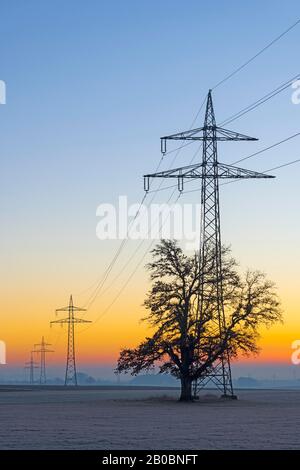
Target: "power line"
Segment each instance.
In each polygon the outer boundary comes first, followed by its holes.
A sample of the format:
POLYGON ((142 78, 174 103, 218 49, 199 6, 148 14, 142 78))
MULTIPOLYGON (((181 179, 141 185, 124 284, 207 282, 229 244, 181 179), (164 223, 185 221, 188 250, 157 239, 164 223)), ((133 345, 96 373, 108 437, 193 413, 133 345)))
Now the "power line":
POLYGON ((300 19, 298 19, 298 20, 282 33, 274 39, 253 56, 236 69, 215 85, 212 89, 213 90, 223 84, 227 81, 234 76, 248 65, 272 46, 288 33, 300 23, 300 19))
MULTIPOLYGON (((231 165, 235 165, 236 164, 254 157, 259 155, 286 142, 291 140, 296 137, 300 135, 300 132, 298 132, 281 140, 262 149, 258 151, 240 159, 231 163, 231 165)), ((174 185, 170 185, 159 190, 161 191, 174 188, 178 186, 176 184, 174 185)), ((202 141, 199 147, 195 153, 192 160, 193 161, 195 157, 200 150, 202 145, 202 141)), ((197 192, 197 190, 192 190, 188 191, 184 191, 184 194, 191 192, 197 192)), ((192 180, 189 180, 184 183, 187 184, 195 182, 192 180)), ((151 189, 149 192, 151 193, 151 189)))
MULTIPOLYGON (((128 240, 128 233, 130 230, 131 225, 132 225, 138 216, 146 198, 146 194, 144 194, 140 203, 138 209, 127 230, 127 237, 123 239, 119 247, 118 247, 112 260, 107 267, 104 273, 99 280, 95 282, 88 288, 78 294, 79 296, 88 291, 95 285, 96 285, 94 290, 84 305, 84 307, 88 305, 90 300, 94 295, 95 291, 100 291, 111 271, 113 267, 124 248, 128 240)), ((157 166, 158 169, 160 167, 164 157, 162 156, 157 166)))
MULTIPOLYGON (((95 301, 92 299, 96 298, 102 289, 114 266, 125 246, 128 240, 130 228, 138 216, 141 208, 145 200, 146 196, 145 194, 141 202, 138 210, 134 218, 131 222, 128 230, 127 237, 123 239, 112 260, 100 280, 84 305, 89 307, 95 301)), ((241 117, 245 114, 253 110, 286 89, 295 79, 299 77, 299 74, 258 100, 222 122, 220 125, 228 124, 241 117)), ((235 74, 269 47, 300 22, 299 20, 265 48, 253 57, 253 58, 223 80, 212 89, 214 89, 235 74)), ((172 167, 181 150, 193 142, 188 142, 173 150, 165 153, 168 154, 176 152, 170 166, 172 167)), ((153 197, 150 203, 151 204, 154 198, 157 193, 173 187, 174 186, 163 187, 163 180, 161 180, 160 185, 154 190, 150 192, 153 193, 153 197)), ((190 127, 192 129, 205 103, 205 97, 199 109, 196 114, 190 127)), ((164 158, 162 157, 155 171, 156 173, 164 158)), ((200 149, 200 146, 194 156, 194 159, 200 149)))
MULTIPOLYGON (((294 134, 262 149, 256 152, 231 163, 231 165, 235 165, 236 164, 254 157, 259 155, 286 142, 291 140, 296 137, 300 135, 300 132, 298 132, 294 134)), ((164 188, 162 188, 162 190, 175 188, 178 186, 176 185, 171 185, 164 188)), ((191 192, 195 192, 198 190, 193 190, 189 191, 184 191, 184 194, 191 192)), ((191 180, 189 180, 184 183, 186 184, 192 183, 195 181, 191 180)), ((198 152, 200 149, 199 147, 198 152)))
MULTIPOLYGON (((267 173, 271 171, 273 171, 289 166, 297 163, 300 162, 300 158, 295 160, 294 160, 280 165, 269 169, 262 172, 263 173, 267 173)), ((229 184, 236 182, 238 181, 230 181, 222 183, 222 185, 229 184)))
MULTIPOLYGON (((94 323, 98 322, 110 309, 115 303, 123 292, 134 275, 143 261, 145 257, 153 245, 154 241, 153 239, 136 266, 127 279, 125 283, 119 291, 112 301, 95 321, 94 323)), ((292 135, 261 150, 239 160, 235 163, 251 158, 294 138, 300 134, 300 132, 292 135)), ((266 173, 270 171, 274 171, 293 164, 300 162, 300 159, 299 159, 274 167, 261 173, 266 173)), ((117 276, 113 280, 106 290, 108 290, 120 276, 124 271, 128 264, 128 261, 121 269, 117 276)), ((130 263, 134 257, 141 247, 145 240, 143 239, 132 255, 129 260, 130 263)), ((184 195, 191 192, 199 192, 199 190, 192 190, 190 191, 184 191, 184 195)), ((200 150, 199 147, 192 158, 194 159, 196 155, 200 150)), ((237 182, 237 180, 231 181, 221 184, 229 184, 233 182, 237 182)), ((175 191, 175 189, 171 195, 167 202, 169 202, 175 191)), ((181 194, 179 194, 174 204, 177 202, 181 194)), ((177 185, 167 187, 172 188, 177 187, 177 185)), ((163 222, 163 226, 167 219, 163 222)), ((161 188, 162 190, 168 188, 161 188)), ((87 330, 85 328, 82 332, 87 330)), ((156 190, 155 192, 155 193, 159 190, 156 190)), ((93 303, 95 300, 93 298, 93 303)), ((152 225, 150 229, 151 231, 152 225)), ((89 329, 90 327, 86 328, 89 329)))
MULTIPOLYGON (((124 271, 128 265, 133 259, 144 243, 146 239, 142 239, 141 241, 127 262, 123 266, 116 277, 114 278, 112 282, 107 288, 104 292, 105 292, 112 287, 113 283, 117 280, 124 271)), ((148 236, 149 238, 153 229, 153 228, 159 220, 158 216, 155 221, 151 225, 148 230, 148 236)), ((173 196, 175 192, 175 190, 174 189, 166 203, 167 204, 169 203, 173 196)), ((159 230, 161 230, 162 226, 161 227, 160 225, 159 230)), ((178 199, 174 202, 176 203, 178 199)))
MULTIPOLYGON (((189 131, 185 131, 164 137, 163 150, 166 149, 166 140, 186 140, 203 141, 203 150, 202 161, 196 164, 173 169, 169 171, 161 171, 157 173, 144 175, 146 182, 146 191, 148 186, 147 181, 152 178, 177 178, 179 191, 183 190, 184 180, 191 178, 201 179, 201 212, 199 260, 205 259, 206 254, 213 246, 213 268, 208 276, 205 264, 199 262, 199 279, 200 283, 199 294, 198 315, 195 323, 196 333, 196 345, 194 362, 200 366, 201 362, 200 345, 200 338, 201 322, 205 315, 205 290, 213 280, 216 291, 216 302, 213 320, 218 326, 216 338, 221 344, 224 339, 224 326, 226 325, 225 310, 221 280, 222 276, 222 254, 219 200, 219 179, 224 178, 229 179, 236 178, 240 179, 253 178, 272 178, 272 176, 218 162, 217 145, 218 140, 226 141, 253 141, 258 139, 239 133, 225 130, 215 124, 216 122, 211 91, 209 90, 203 127, 189 131)), ((210 363, 209 371, 197 379, 195 388, 196 392, 211 380, 222 392, 224 397, 236 398, 233 391, 230 361, 229 355, 225 354, 210 363)))
POLYGON ((300 132, 297 133, 292 135, 284 139, 256 152, 248 156, 242 158, 232 163, 232 164, 236 164, 251 158, 261 154, 290 140, 300 135, 300 132))
POLYGON ((109 264, 107 268, 100 281, 98 282, 96 287, 84 305, 89 307, 90 305, 91 299, 100 292, 108 277, 116 262, 128 241, 129 232, 134 222, 137 218, 139 214, 144 202, 146 198, 145 195, 144 195, 141 201, 138 209, 134 217, 130 223, 127 232, 126 238, 123 239, 114 256, 112 260, 109 264))
MULTIPOLYGON (((246 107, 242 109, 225 120, 220 123, 219 126, 223 126, 236 120, 247 113, 255 109, 269 100, 276 96, 280 93, 286 89, 298 78, 300 74, 296 75, 272 91, 268 93, 262 97, 246 107)), ((161 191, 175 187, 177 185, 172 185, 157 189, 156 192, 161 191)), ((201 147, 202 142, 199 147, 194 156, 197 154, 201 147)), ((188 144, 192 144, 194 142, 189 140, 188 144)), ((149 193, 153 192, 150 189, 149 193)), ((183 148, 182 146, 178 148, 183 148)), ((187 182, 192 182, 191 180, 187 182)), ((162 185, 162 181, 161 183, 160 187, 162 185)), ((251 157, 246 157, 249 158, 251 157)), ((243 160, 238 160, 241 161, 243 160)))
MULTIPOLYGON (((212 89, 215 89, 231 78, 253 61, 264 52, 283 37, 297 25, 300 21, 300 18, 286 30, 278 36, 257 53, 215 85, 212 89)), ((128 240, 129 230, 127 233, 127 238, 123 240, 114 257, 105 272, 100 282, 94 290, 86 304, 90 308, 97 297, 102 288, 128 240)), ((243 109, 239 112, 227 119, 224 123, 229 123, 238 118, 251 111, 286 89, 290 85, 291 81, 290 79, 288 82, 251 105, 243 109)), ((188 145, 190 145, 190 141, 176 149, 171 150, 166 154, 175 153, 171 166, 173 164, 181 150, 188 145)), ((252 155, 244 158, 246 159, 259 154, 294 137, 291 137, 284 140, 252 155)), ((163 181, 162 180, 159 186, 156 190, 153 190, 153 197, 150 203, 151 204, 157 192, 172 188, 172 185, 166 188, 162 188, 163 181)), ((190 129, 192 128, 198 117, 205 103, 205 99, 204 99, 191 125, 190 129)), ((145 195, 137 212, 129 227, 131 227, 134 221, 140 213, 140 209, 145 199, 145 195)), ((111 286, 124 270, 128 263, 126 263, 118 274, 114 279, 111 286)), ((141 245, 141 243, 130 258, 129 262, 132 260, 139 249, 141 245)), ((200 146, 195 154, 196 155, 200 149, 200 146)), ((161 159, 158 166, 160 166, 162 159, 161 159)))
MULTIPOLYGON (((125 246, 128 241, 129 234, 131 229, 134 222, 137 218, 140 213, 141 208, 146 198, 146 194, 145 194, 140 205, 138 210, 135 215, 134 219, 130 223, 128 228, 126 238, 123 239, 113 259, 105 273, 101 281, 91 295, 85 305, 89 310, 98 296, 101 291, 113 268, 116 262, 125 246)), ((156 193, 159 189, 157 190, 153 190, 154 194, 150 201, 149 205, 151 205, 155 197, 156 193)))
POLYGON ((300 74, 297 74, 297 75, 290 79, 286 82, 281 85, 274 90, 265 95, 261 98, 241 110, 220 123, 220 127, 228 124, 238 119, 249 112, 255 109, 280 93, 286 89, 297 79, 298 79, 300 74))
MULTIPOLYGON (((212 90, 214 90, 222 84, 224 83, 235 75, 253 61, 258 57, 265 51, 287 34, 295 27, 300 23, 300 19, 299 19, 294 23, 287 29, 273 40, 257 53, 236 69, 231 73, 218 82, 215 86, 212 87, 212 90)), ((192 142, 187 142, 179 147, 171 150, 164 154, 167 155, 182 149, 192 144, 192 142)), ((204 105, 206 97, 204 99, 193 121, 191 128, 192 128, 198 117, 204 105)), ((225 121, 220 124, 223 125, 225 121)), ((295 79, 298 77, 296 75, 295 79)))
MULTIPOLYGON (((292 165, 300 162, 300 158, 295 160, 294 160, 280 165, 263 171, 260 173, 264 174, 292 165)), ((236 183, 240 180, 231 180, 233 181, 229 181, 221 183, 220 186, 226 185, 234 183, 236 183)), ((190 190, 182 192, 182 194, 186 194, 194 192, 199 192, 199 189, 195 189, 197 190, 190 190)))
MULTIPOLYGON (((119 272, 112 281, 110 285, 106 288, 104 292, 111 288, 111 287, 124 271, 128 264, 130 263, 145 241, 145 239, 143 239, 130 257, 129 259, 123 266, 119 272)), ((167 189, 167 188, 158 188, 155 190, 149 192, 153 192, 154 196, 151 200, 149 206, 151 205, 157 192, 167 189)), ((199 152, 201 148, 202 144, 201 144, 194 154, 190 162, 191 165, 199 152)), ((151 226, 149 229, 148 234, 148 236, 153 227, 156 223, 156 220, 151 226)), ((168 200, 167 203, 168 204, 173 196, 175 190, 174 190, 168 200)), ((96 294, 95 297, 91 302, 89 305, 89 309, 90 308, 97 296, 96 294)), ((168 188, 174 188, 174 186, 169 186, 168 188)), ((161 185, 163 181, 161 181, 160 187, 161 185)))
MULTIPOLYGON (((127 231, 127 237, 122 240, 121 244, 117 250, 115 254, 113 259, 107 268, 104 274, 101 278, 96 287, 93 291, 84 305, 88 310, 101 291, 106 281, 116 262, 124 248, 128 240, 130 229, 140 212, 142 206, 146 198, 147 193, 145 193, 139 206, 139 208, 134 218, 131 222, 127 231)), ((193 127, 205 103, 205 98, 204 98, 190 126, 190 130, 193 127)), ((176 149, 173 149, 177 151, 170 164, 170 168, 174 164, 180 152, 185 145, 182 145, 176 149)), ((153 196, 149 204, 151 205, 155 197, 156 193, 160 191, 163 184, 163 179, 159 185, 157 189, 153 190, 153 196)), ((164 156, 162 156, 157 167, 155 171, 158 170, 163 160, 164 156)))
MULTIPOLYGON (((124 284, 110 304, 106 308, 101 314, 93 323, 98 322, 110 309, 118 299, 127 286, 141 264, 147 254, 153 245, 154 240, 152 240, 149 247, 144 253, 142 257, 124 284)), ((300 135, 300 131, 299 133, 295 134, 260 151, 254 154, 244 158, 245 159, 249 158, 255 155, 259 154, 285 142, 299 135, 300 135)), ((300 157, 299 159, 271 168, 262 172, 263 175, 268 172, 277 170, 290 165, 300 162, 300 157)), ((111 285, 107 288, 108 290, 117 279, 118 279, 125 269, 128 263, 127 263, 113 280, 111 285)), ((185 191, 179 194, 174 204, 176 203, 181 195, 193 192, 199 192, 199 188, 198 190, 185 191)), ((135 255, 139 250, 141 246, 145 240, 142 241, 135 251, 129 262, 133 259, 135 255)), ((239 180, 229 181, 230 182, 222 183, 221 185, 233 183, 239 180)), ((169 199, 170 200, 173 195, 175 191, 174 190, 169 199)), ((172 186, 168 186, 171 188, 177 187, 177 185, 172 186)), ((164 225, 167 219, 166 218, 161 227, 164 225)))
POLYGON ((176 148, 171 150, 164 153, 164 156, 166 156, 184 148, 192 144, 194 142, 187 142, 187 143, 180 146, 176 148))
MULTIPOLYGON (((87 330, 100 320, 103 316, 107 314, 108 312, 118 299, 121 295, 135 274, 153 245, 155 241, 155 239, 153 239, 150 244, 146 250, 125 282, 121 288, 113 299, 110 303, 104 310, 96 319, 93 323, 92 325, 81 331, 81 333, 85 332, 87 330)), ((169 213, 163 222, 161 222, 159 230, 161 230, 167 221, 170 214, 171 213, 169 213)), ((180 196, 180 194, 179 194, 176 199, 174 203, 175 204, 176 204, 180 196)), ((175 192, 175 190, 174 190, 169 199, 169 201, 175 192)))
MULTIPOLYGON (((128 265, 132 260, 135 256, 145 241, 145 239, 142 239, 138 246, 136 248, 133 253, 129 258, 128 260, 123 266, 118 273, 114 278, 111 283, 105 290, 103 293, 110 289, 114 283, 122 274, 128 265)), ((151 225, 148 230, 148 238, 150 235, 154 225, 159 221, 159 216, 151 225)), ((92 304, 93 304, 97 297, 96 295, 89 304, 89 308, 91 308, 92 304)), ((167 202, 167 204, 169 203, 175 192, 175 189, 170 196, 167 202)))
MULTIPOLYGON (((127 237, 123 239, 112 260, 109 264, 100 280, 97 283, 95 288, 84 305, 88 308, 90 308, 90 303, 94 303, 94 297, 97 297, 101 291, 115 264, 128 241, 130 229, 140 212, 142 206, 146 198, 146 193, 143 197, 138 209, 128 228, 127 237)), ((251 111, 275 96, 288 87, 299 75, 299 74, 282 85, 250 105, 240 111, 221 123, 221 125, 230 123, 247 113, 251 111)), ((176 152, 171 162, 170 167, 174 164, 181 150, 193 142, 186 143, 166 153, 167 154, 176 152)), ((156 194, 161 191, 174 187, 172 186, 163 187, 163 179, 157 188, 151 191, 153 197, 148 205, 151 205, 156 194)), ((199 109, 196 114, 189 129, 192 129, 205 103, 205 97, 199 109)), ((163 156, 159 162, 155 171, 156 173, 163 160, 163 156)), ((200 149, 200 145, 193 157, 192 162, 200 149)), ((91 288, 85 290, 85 292, 91 288)))
POLYGON ((267 170, 264 172, 263 173, 269 172, 270 171, 274 171, 278 169, 285 168, 283 167, 289 166, 296 163, 300 162, 300 158, 298 159, 297 159, 293 161, 287 162, 289 163, 282 164, 280 165, 267 170))
MULTIPOLYGON (((147 255, 151 249, 156 239, 152 239, 148 247, 145 251, 143 255, 140 259, 131 273, 121 288, 113 299, 109 304, 90 326, 81 331, 81 333, 82 333, 90 328, 101 319, 105 315, 106 315, 111 308, 116 302, 126 288, 129 283, 135 274, 147 255)), ((170 213, 168 213, 166 218, 161 223, 159 227, 160 232, 167 221, 169 217, 170 213)), ((176 204, 180 196, 180 194, 179 193, 176 199, 173 204, 176 204)), ((175 192, 175 189, 169 199, 169 201, 175 192)))
MULTIPOLYGON (((198 148, 194 153, 192 158, 189 163, 189 165, 191 165, 202 148, 202 142, 201 142, 198 148)), ((163 191, 169 189, 171 189, 177 187, 177 185, 169 185, 156 190, 156 192, 163 191)), ((155 191, 153 191, 149 190, 148 193, 150 194, 155 191)), ((193 141, 190 142, 193 143, 193 141)))
MULTIPOLYGON (((221 80, 214 86, 212 87, 212 91, 223 84, 239 72, 258 57, 287 34, 300 23, 300 19, 299 19, 294 23, 287 29, 273 40, 257 53, 228 75, 221 80)), ((176 149, 171 150, 165 153, 165 155, 170 154, 191 144, 193 142, 189 142, 184 144, 176 149)), ((192 128, 196 121, 204 105, 205 101, 205 97, 197 113, 191 126, 192 128)))

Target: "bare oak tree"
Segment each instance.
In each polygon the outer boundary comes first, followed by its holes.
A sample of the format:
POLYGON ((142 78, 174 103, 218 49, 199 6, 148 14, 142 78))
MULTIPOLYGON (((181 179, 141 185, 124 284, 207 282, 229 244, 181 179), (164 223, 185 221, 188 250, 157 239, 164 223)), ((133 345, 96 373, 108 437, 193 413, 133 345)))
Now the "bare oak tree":
POLYGON ((258 353, 259 326, 269 326, 281 319, 281 312, 274 284, 266 279, 265 275, 258 271, 248 271, 243 277, 238 273, 236 260, 232 259, 229 248, 223 248, 222 259, 222 279, 226 321, 220 338, 218 323, 216 315, 216 294, 213 264, 214 260, 213 250, 205 255, 206 284, 202 297, 201 317, 199 314, 199 294, 200 288, 199 259, 198 255, 186 256, 174 240, 164 240, 152 251, 153 261, 146 266, 150 272, 152 286, 143 305, 149 312, 143 320, 149 323, 152 333, 135 349, 123 349, 118 360, 117 372, 129 372, 133 375, 153 369, 156 364, 162 373, 169 373, 182 381, 180 401, 192 401, 192 382, 206 375, 214 363, 226 352, 232 359, 241 353, 246 355, 258 353))

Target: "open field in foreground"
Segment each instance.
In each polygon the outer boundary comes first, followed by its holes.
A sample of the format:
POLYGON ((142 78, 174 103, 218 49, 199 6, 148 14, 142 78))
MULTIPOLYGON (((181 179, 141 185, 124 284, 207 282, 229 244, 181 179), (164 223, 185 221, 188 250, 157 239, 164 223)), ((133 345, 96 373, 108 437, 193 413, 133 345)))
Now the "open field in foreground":
POLYGON ((183 404, 176 401, 178 390, 150 388, 131 389, 110 387, 69 390, 48 387, 44 390, 25 387, 0 387, 0 449, 145 449, 300 449, 300 391, 262 390, 238 391, 239 401, 220 400, 215 392, 207 391, 198 402, 191 404, 183 404))

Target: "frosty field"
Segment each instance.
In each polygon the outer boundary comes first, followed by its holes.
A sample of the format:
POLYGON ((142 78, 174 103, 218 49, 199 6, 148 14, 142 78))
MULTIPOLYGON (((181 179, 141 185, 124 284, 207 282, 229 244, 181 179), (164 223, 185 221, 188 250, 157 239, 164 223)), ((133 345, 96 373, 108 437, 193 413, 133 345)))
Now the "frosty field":
POLYGON ((300 449, 300 391, 286 390, 262 390, 238 391, 239 401, 220 400, 215 392, 207 391, 198 402, 191 404, 183 404, 176 401, 178 390, 163 389, 103 388, 80 388, 76 390, 68 390, 56 388, 36 389, 24 387, 0 387, 0 449, 7 449, 142 449, 146 450, 171 449, 300 449))

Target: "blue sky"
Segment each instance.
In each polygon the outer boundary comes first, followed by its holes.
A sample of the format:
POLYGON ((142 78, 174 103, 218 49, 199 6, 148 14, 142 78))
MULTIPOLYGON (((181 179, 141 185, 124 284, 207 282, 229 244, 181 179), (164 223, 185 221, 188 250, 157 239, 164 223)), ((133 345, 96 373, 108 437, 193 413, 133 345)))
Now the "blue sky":
MULTIPOLYGON (((29 0, 1 2, 1 78, 7 82, 7 106, 1 108, 2 154, 6 156, 2 161, 2 187, 6 196, 11 191, 21 196, 23 205, 28 203, 28 217, 34 209, 31 203, 33 197, 39 213, 41 205, 48 207, 48 187, 51 192, 51 210, 65 204, 69 207, 94 200, 93 209, 102 197, 126 193, 139 200, 140 195, 140 175, 155 168, 159 157, 159 135, 188 127, 207 90, 295 20, 297 13, 297 2, 277 2, 217 2, 213 5, 200 1, 134 1, 42 2, 29 0)), ((297 73, 297 45, 300 29, 296 29, 234 78, 218 89, 214 97, 217 117, 224 118, 297 73)), ((231 126, 236 129, 259 137, 266 143, 297 129, 299 109, 290 105, 289 92, 231 126)), ((229 149, 238 155, 257 145, 238 144, 229 149)))
MULTIPOLYGON (((1 236, 3 295, 10 295, 17 287, 29 305, 37 283, 42 277, 51 288, 41 287, 40 293, 46 303, 54 302, 53 295, 58 291, 58 305, 72 289, 84 289, 100 275, 106 262, 110 260, 115 243, 102 244, 96 238, 96 208, 102 202, 116 202, 118 195, 127 194, 134 203, 142 198, 142 175, 155 169, 160 157, 159 136, 188 128, 208 89, 263 47, 299 17, 299 2, 293 1, 256 1, 207 2, 191 0, 113 1, 5 1, 1 3, 0 79, 7 83, 7 105, 0 106, 1 200, 2 225, 1 236)), ((242 266, 253 266, 267 271, 280 284, 285 282, 284 271, 294 278, 298 273, 299 253, 296 249, 300 230, 298 218, 299 184, 299 167, 295 166, 280 171, 277 182, 248 182, 229 185, 222 192, 223 240, 230 243, 242 266)), ((240 73, 216 90, 214 97, 217 120, 222 120, 273 89, 299 72, 299 26, 240 73)), ((231 129, 261 138, 259 142, 230 144, 220 147, 220 160, 228 163, 299 131, 300 106, 291 104, 292 90, 288 90, 260 108, 228 126, 231 129)), ((248 168, 262 170, 300 157, 299 139, 244 164, 248 168)), ((180 153, 175 165, 188 164, 192 150, 180 153)), ((184 201, 196 201, 197 196, 186 195, 184 201)), ((163 194, 156 199, 165 201, 169 195, 163 194)), ((291 286, 291 296, 295 295, 295 286, 291 286)), ((166 156, 165 169, 171 163, 166 156)), ((202 125, 203 115, 196 124, 202 125)))

